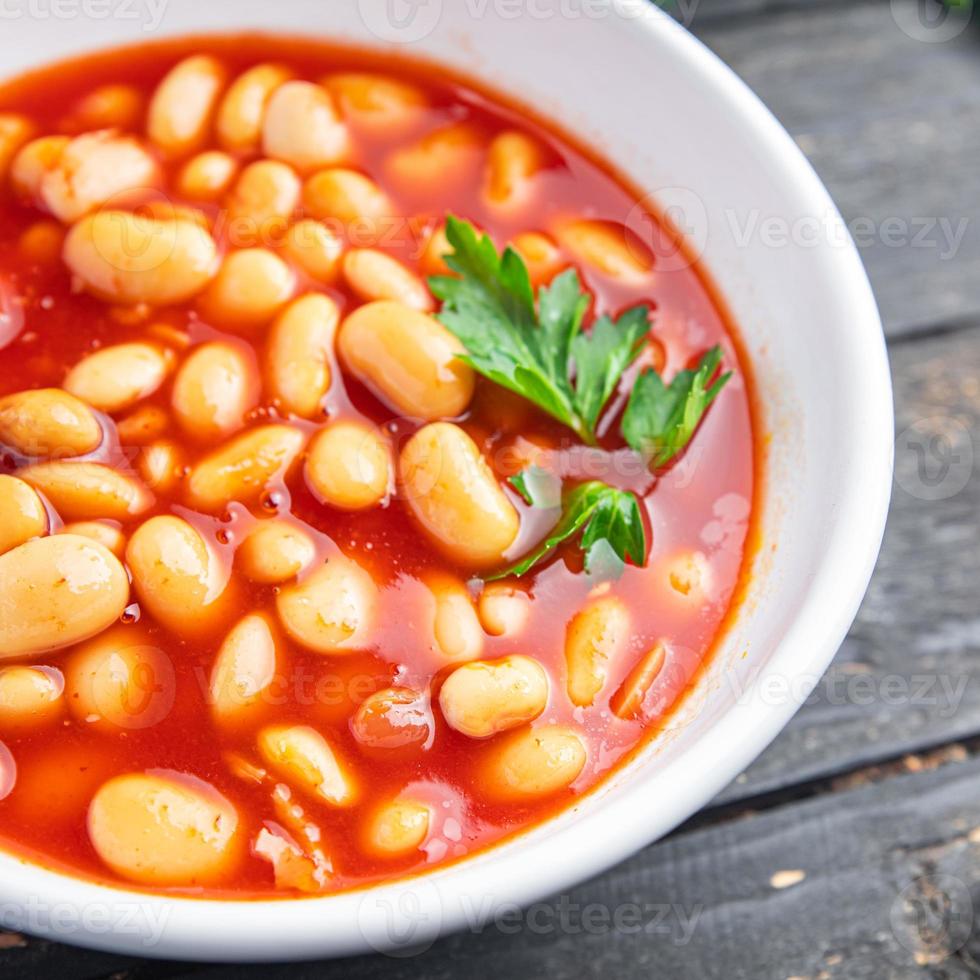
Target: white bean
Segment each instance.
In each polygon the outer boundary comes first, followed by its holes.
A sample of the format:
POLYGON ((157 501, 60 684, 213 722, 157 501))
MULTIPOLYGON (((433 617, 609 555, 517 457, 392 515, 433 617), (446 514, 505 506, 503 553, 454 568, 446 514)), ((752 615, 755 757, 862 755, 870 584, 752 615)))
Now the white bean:
POLYGON ((625 651, 629 641, 630 629, 630 613, 623 601, 614 596, 605 596, 592 601, 572 619, 567 628, 565 643, 565 654, 568 694, 573 704, 582 707, 589 706, 606 684, 610 670, 625 651))
POLYGON ((263 698, 275 679, 277 662, 276 642, 271 624, 263 613, 251 613, 239 621, 227 635, 220 648, 211 674, 210 691, 212 709, 218 721, 223 724, 236 724, 247 720, 262 703, 263 698))
POLYGON ((401 856, 418 851, 428 835, 431 815, 428 805, 412 800, 391 800, 381 805, 372 815, 365 830, 365 844, 368 850, 380 857, 388 858, 401 856))
POLYGON ((66 533, 30 541, 0 555, 0 659, 34 655, 73 645, 101 632, 120 616, 129 600, 129 581, 119 560, 104 547, 86 538, 66 533))
POLYGON ((231 233, 237 246, 248 244, 264 244, 285 230, 300 198, 301 184, 293 169, 284 163, 272 160, 260 160, 248 165, 241 173, 229 197, 227 205, 231 233))
POLYGON ((306 482, 318 500, 342 510, 354 511, 376 506, 386 498, 391 489, 393 470, 391 447, 378 429, 360 422, 340 420, 331 423, 322 429, 311 444, 304 470, 306 482))
POLYGON ((292 270, 278 255, 264 248, 245 248, 226 257, 213 281, 199 300, 202 315, 215 324, 235 330, 251 332, 271 321, 292 297, 295 286, 295 277, 292 270))
POLYGON ((14 192, 31 203, 35 203, 39 195, 41 184, 45 176, 57 163, 66 148, 71 142, 70 136, 52 135, 34 139, 21 148, 14 158, 10 166, 10 182, 14 192))
POLYGON ((168 73, 155 90, 148 109, 147 130, 150 139, 170 156, 182 156, 198 150, 206 142, 212 117, 225 82, 225 70, 217 60, 205 55, 196 55, 183 60, 168 73))
POLYGON ((74 118, 80 128, 85 130, 111 128, 126 130, 136 129, 144 110, 144 98, 139 88, 125 84, 110 83, 99 86, 91 91, 80 100, 75 109, 74 118))
POLYGON ((277 726, 266 727, 259 735, 259 750, 264 760, 289 782, 319 801, 338 807, 348 807, 356 804, 359 794, 359 787, 349 766, 319 731, 307 726, 277 726))
POLYGON ((65 390, 97 409, 109 413, 118 412, 131 407, 144 398, 154 393, 163 383, 173 362, 173 354, 158 345, 144 342, 133 342, 107 347, 85 357, 71 369, 64 382, 65 390))
POLYGON ((103 436, 100 424, 88 406, 71 394, 59 389, 47 388, 26 390, 0 398, 0 441, 26 457, 49 456, 63 457, 83 455, 91 452, 101 444, 103 436))
POLYGON ((179 774, 133 773, 116 777, 103 785, 95 795, 88 813, 88 834, 98 855, 115 872, 134 882, 157 887, 214 885, 230 878, 243 851, 239 818, 234 806, 211 786, 196 778, 179 774))
POLYGON ((427 134, 413 144, 395 150, 386 163, 386 176, 403 192, 417 194, 444 194, 449 189, 459 188, 471 179, 484 155, 484 138, 476 127, 465 122, 451 124, 427 134))
POLYGON ((188 500, 193 507, 211 513, 221 511, 230 503, 255 504, 270 485, 284 480, 291 466, 302 450, 306 437, 302 431, 285 425, 266 425, 242 433, 197 463, 190 472, 187 485, 188 500))
POLYGON ((333 95, 345 119, 358 129, 390 138, 414 127, 422 120, 429 101, 424 92, 416 86, 398 79, 379 74, 362 72, 345 72, 328 75, 321 82, 333 95))
POLYGON ((126 557, 136 593, 151 615, 174 632, 194 636, 207 632, 224 619, 229 605, 229 572, 198 531, 186 521, 173 515, 162 515, 149 519, 134 532, 127 546, 126 557))
POLYGON ((513 637, 522 632, 530 616, 531 604, 529 594, 513 583, 504 581, 488 583, 481 593, 478 606, 480 621, 485 631, 491 635, 513 637))
POLYGON ((343 320, 338 337, 338 350, 347 369, 370 388, 377 396, 392 408, 414 418, 433 420, 456 416, 465 411, 472 398, 475 382, 473 369, 459 358, 466 351, 460 342, 436 319, 398 302, 380 301, 361 306, 343 320))
POLYGON ((48 515, 40 498, 35 490, 21 479, 0 473, 0 555, 34 538, 44 535, 48 530, 48 515))
POLYGON ((516 538, 519 527, 518 513, 504 494, 476 445, 463 429, 451 423, 437 422, 423 427, 405 445, 399 460, 399 479, 403 494, 410 511, 439 548, 456 560, 473 568, 486 567, 498 563, 516 538))
POLYGON ((122 731, 147 729, 165 720, 174 704, 176 686, 174 667, 164 651, 152 642, 140 626, 120 625, 108 630, 72 651, 66 663, 66 697, 71 713, 79 723, 109 735, 117 735, 122 731))
POLYGON ((434 300, 422 280, 396 259, 386 253, 376 249, 358 248, 346 252, 341 263, 348 286, 365 302, 390 300, 419 311, 428 312, 434 310, 434 300))
POLYGON ((378 588, 370 574, 350 559, 337 555, 295 585, 282 589, 276 597, 277 610, 281 621, 288 634, 297 642, 317 653, 340 654, 363 648, 371 636, 379 602, 378 588))
POLYGON ((145 485, 158 494, 173 494, 187 473, 186 456, 182 447, 172 440, 160 440, 143 447, 136 464, 139 474, 145 485))
POLYGON ((630 283, 640 283, 648 280, 655 261, 648 248, 626 227, 612 222, 583 219, 562 223, 556 228, 556 236, 560 244, 578 260, 605 276, 630 283))
POLYGON ((216 244, 207 230, 188 220, 159 220, 126 212, 106 210, 87 216, 72 227, 65 241, 64 259, 70 270, 87 290, 103 300, 126 305, 147 304, 151 306, 164 306, 185 302, 198 294, 215 274, 217 255, 216 244))
POLYGON ((70 224, 97 209, 111 202, 117 207, 138 199, 160 184, 159 166, 151 154, 133 138, 118 135, 111 130, 82 134, 70 141, 39 181, 38 195, 43 206, 61 221, 70 224))
POLYGON ((508 130, 495 137, 489 146, 483 198, 494 208, 512 210, 525 204, 529 201, 534 176, 545 167, 546 159, 544 149, 538 141, 518 130, 508 130))
POLYGON ((18 151, 34 136, 36 128, 33 122, 25 116, 7 112, 0 112, 0 182, 5 180, 11 163, 18 151))
POLYGON ((336 278, 343 250, 343 242, 340 237, 322 223, 311 218, 295 222, 286 233, 283 249, 288 258, 310 277, 324 283, 332 283, 336 278))
POLYGON ((329 94, 321 87, 307 81, 289 81, 277 88, 267 102, 262 128, 263 149, 267 156, 286 162, 302 171, 307 171, 339 162, 349 153, 349 136, 345 125, 340 118, 329 94))
POLYGON ((9 733, 29 732, 52 724, 60 718, 64 710, 64 678, 60 671, 47 667, 19 665, 0 669, 0 732, 9 733))
POLYGON ((292 77, 290 70, 282 66, 274 64, 260 64, 241 74, 229 87, 218 110, 216 121, 216 132, 219 142, 229 150, 251 152, 258 149, 261 136, 262 121, 268 101, 277 88, 292 77))
POLYGON ((268 390, 282 412, 309 419, 317 417, 322 412, 322 401, 330 386, 332 378, 331 357, 339 316, 339 308, 333 300, 323 294, 309 293, 292 302, 277 318, 270 332, 266 357, 268 390))
POLYGON ((176 190, 179 195, 194 201, 216 201, 224 194, 234 178, 238 165, 236 160, 228 154, 213 150, 201 153, 191 158, 181 169, 176 180, 176 190))
POLYGON ((118 526, 104 521, 79 521, 64 525, 58 533, 73 534, 95 541, 106 548, 122 561, 124 556, 126 544, 126 536, 118 526))
POLYGON ((472 738, 485 738, 532 721, 542 713, 547 705, 549 690, 548 675, 537 661, 523 656, 515 655, 494 661, 474 661, 457 668, 445 681, 440 691, 439 702, 444 716, 450 727, 472 738))
POLYGON ((368 696, 358 707, 351 721, 351 731, 362 747, 387 753, 399 749, 421 749, 430 744, 434 729, 434 721, 427 693, 408 688, 393 687, 380 690, 368 696))
POLYGON ((587 751, 581 736, 571 728, 555 725, 541 725, 534 728, 519 729, 501 740, 493 742, 484 763, 482 787, 488 796, 501 802, 522 803, 556 794, 568 788, 581 773, 587 760, 587 751))
POLYGON ((316 556, 316 546, 310 535, 300 527, 281 520, 261 521, 249 534, 238 550, 237 557, 242 571, 250 580, 263 584, 280 584, 294 578, 311 565, 316 556))
POLYGON ((174 413, 183 431, 200 442, 212 443, 229 435, 244 426, 247 413, 257 405, 259 393, 258 375, 251 352, 231 343, 216 341, 194 348, 177 372, 171 395, 174 413))
POLYGON ((453 576, 442 574, 428 576, 426 582, 434 601, 432 630, 436 648, 445 659, 452 661, 473 660, 481 654, 484 642, 484 635, 471 598, 465 585, 453 576))
POLYGON ((375 182, 360 172, 345 168, 329 168, 310 175, 303 187, 303 206, 307 213, 317 219, 330 219, 349 227, 349 234, 359 239, 364 235, 376 240, 385 230, 381 225, 383 219, 393 217, 395 212, 391 201, 375 182))
POLYGON ((38 463, 18 471, 18 476, 43 494, 65 521, 95 520, 101 518, 122 521, 132 520, 153 506, 154 495, 141 483, 133 477, 100 463, 80 461, 38 463))

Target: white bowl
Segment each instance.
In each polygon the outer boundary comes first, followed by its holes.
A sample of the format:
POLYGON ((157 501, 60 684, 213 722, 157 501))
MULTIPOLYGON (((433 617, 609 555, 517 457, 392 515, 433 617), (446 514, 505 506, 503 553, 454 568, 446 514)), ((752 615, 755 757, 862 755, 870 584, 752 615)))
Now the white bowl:
POLYGON ((234 5, 185 0, 65 0, 58 4, 5 4, 3 72, 10 75, 80 51, 172 34, 247 29, 312 34, 426 54, 532 106, 600 151, 661 205, 678 205, 742 334, 757 380, 771 442, 763 498, 764 546, 757 559, 752 588, 725 643, 671 730, 597 791, 554 820, 475 857, 416 878, 320 899, 234 903, 163 898, 94 885, 0 854, 0 919, 10 926, 85 945, 136 955, 246 961, 332 956, 431 942, 439 933, 474 926, 502 911, 542 898, 607 868, 677 826, 739 774, 780 731, 823 673, 851 623, 870 577, 883 530, 891 480, 893 436, 889 372, 878 313, 859 258, 825 189, 791 139, 750 91, 705 48, 645 0, 564 4, 464 0, 238 0, 234 5))

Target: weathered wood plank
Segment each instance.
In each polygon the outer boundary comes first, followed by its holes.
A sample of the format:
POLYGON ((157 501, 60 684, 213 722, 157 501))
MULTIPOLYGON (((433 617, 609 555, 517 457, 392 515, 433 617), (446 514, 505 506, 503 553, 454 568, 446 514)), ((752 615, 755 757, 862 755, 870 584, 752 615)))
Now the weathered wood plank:
POLYGON ((929 43, 942 36, 943 26, 922 26, 918 19, 920 0, 787 7, 759 16, 728 18, 717 24, 706 14, 715 6, 704 0, 693 20, 693 30, 746 80, 788 129, 821 175, 859 242, 890 335, 895 335, 938 324, 980 317, 980 141, 980 66, 977 31, 969 28, 947 42, 929 43))
MULTIPOLYGON (((727 22, 729 19, 773 14, 781 11, 820 5, 827 6, 855 2, 854 0, 653 0, 662 8, 688 27, 696 30, 709 23, 727 22)), ((855 0, 859 2, 867 2, 867 0, 855 0)))
POLYGON ((186 972, 186 967, 177 964, 149 963, 98 952, 78 949, 37 939, 23 934, 0 931, 0 976, 5 980, 93 980, 118 976, 120 980, 132 969, 139 969, 142 980, 153 980, 171 975, 178 970, 186 972))
MULTIPOLYGON (((639 854, 601 878, 523 912, 507 911, 497 923, 444 940, 430 949, 407 958, 369 957, 332 963, 262 967, 195 967, 174 975, 189 980, 314 980, 383 978, 390 980, 521 977, 692 980, 962 980, 977 976, 980 936, 971 930, 975 914, 971 896, 980 884, 980 760, 972 759, 933 771, 901 776, 671 837, 639 854)), ((139 970, 125 975, 130 980, 143 980, 139 970)))
POLYGON ((891 346, 896 403, 897 459, 893 502, 881 555, 866 598, 852 630, 826 677, 780 737, 720 799, 730 801, 846 770, 980 732, 980 681, 975 670, 980 642, 980 603, 976 600, 980 571, 980 482, 971 433, 980 431, 980 327, 891 346), (942 446, 929 443, 933 433, 947 433, 957 440, 950 450, 959 460, 944 459, 942 446))

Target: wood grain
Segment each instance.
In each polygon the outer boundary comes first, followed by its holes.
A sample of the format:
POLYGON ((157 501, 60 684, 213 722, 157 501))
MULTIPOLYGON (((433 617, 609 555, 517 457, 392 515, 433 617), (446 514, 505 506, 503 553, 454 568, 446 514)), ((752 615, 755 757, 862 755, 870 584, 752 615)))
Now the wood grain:
MULTIPOLYGON (((935 44, 913 38, 898 25, 890 2, 780 4, 755 16, 712 21, 708 0, 703 0, 692 23, 693 30, 746 80, 788 129, 820 175, 856 237, 890 336, 980 318, 980 137, 980 36, 969 27, 952 40, 935 44)), ((896 0, 896 8, 914 18, 920 0, 896 0)))
POLYGON ((980 579, 980 476, 971 433, 980 432, 980 327, 891 345, 898 439, 894 495, 880 558, 867 595, 852 630, 827 675, 776 742, 721 797, 728 802, 840 772, 980 732, 980 681, 975 670, 980 642, 980 604, 976 587, 980 579), (934 434, 952 436, 951 453, 957 457, 942 480, 943 449, 930 441, 934 434), (925 456, 925 470, 920 474, 920 455, 925 456))
POLYGON ((848 5, 854 0, 654 0, 660 7, 686 26, 696 30, 707 24, 726 24, 749 17, 767 16, 786 11, 795 11, 803 8, 817 6, 839 6, 848 5))
POLYGON ((98 980, 126 976, 127 970, 141 968, 144 980, 171 975, 177 971, 186 972, 186 966, 177 964, 149 963, 52 943, 21 934, 0 931, 0 976, 5 980, 98 980))

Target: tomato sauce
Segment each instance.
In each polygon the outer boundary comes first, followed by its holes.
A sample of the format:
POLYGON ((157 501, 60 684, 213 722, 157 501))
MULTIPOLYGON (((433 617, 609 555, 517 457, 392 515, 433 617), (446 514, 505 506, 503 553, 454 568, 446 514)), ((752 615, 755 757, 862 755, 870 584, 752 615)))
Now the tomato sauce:
MULTIPOLYGON (((333 869, 326 890, 345 889, 463 857, 548 819, 598 784, 662 726, 712 649, 735 600, 749 552, 757 478, 749 370, 721 309, 694 262, 679 262, 676 240, 610 167, 525 112, 437 69, 309 42, 240 37, 196 39, 110 52, 43 70, 0 88, 0 110, 27 114, 42 134, 79 132, 78 100, 101 84, 133 84, 147 97, 180 58, 202 51, 219 57, 231 78, 256 63, 276 60, 307 80, 338 70, 383 71, 423 88, 429 105, 406 131, 355 134, 352 163, 388 193, 398 212, 375 244, 418 271, 426 234, 450 212, 468 219, 501 246, 523 231, 546 231, 566 217, 584 217, 628 224, 654 258, 654 274, 640 283, 617 281, 582 263, 579 272, 594 301, 586 320, 648 302, 667 379, 718 343, 734 376, 713 404, 686 454, 655 478, 625 449, 614 424, 606 424, 598 451, 580 446, 569 431, 530 405, 482 380, 461 425, 475 439, 501 481, 514 474, 524 439, 557 449, 567 477, 601 479, 639 494, 653 541, 648 563, 597 589, 620 596, 631 613, 630 642, 591 708, 574 707, 565 692, 564 630, 598 585, 582 572, 580 551, 570 544, 522 580, 532 596, 529 624, 517 638, 485 636, 482 660, 521 653, 542 663, 550 678, 550 701, 535 725, 559 722, 577 729, 588 747, 588 762, 570 788, 541 800, 503 804, 484 792, 479 761, 490 747, 449 728, 435 704, 439 685, 452 668, 432 645, 424 576, 436 571, 471 580, 420 533, 396 492, 384 506, 350 514, 319 504, 296 468, 254 508, 235 503, 218 516, 194 512, 177 493, 157 496, 153 509, 121 528, 128 535, 153 514, 175 513, 194 525, 226 563, 251 527, 275 511, 309 527, 322 558, 341 551, 368 569, 381 589, 379 620, 368 648, 341 656, 322 656, 282 637, 276 690, 260 721, 309 725, 324 733, 356 772, 364 790, 358 804, 345 810, 302 798, 303 822, 316 827, 333 869), (548 167, 535 178, 533 201, 512 216, 485 205, 480 167, 454 175, 436 187, 395 184, 385 164, 394 150, 447 123, 464 120, 486 141, 507 128, 527 132, 548 148, 548 167), (351 732, 351 716, 364 697, 391 684, 429 692, 435 733, 423 748, 367 751, 351 732), (407 794, 432 806, 429 830, 422 847, 404 858, 379 857, 362 846, 364 822, 378 802, 407 794), (663 640, 668 658, 636 721, 614 716, 608 702, 640 657, 663 640), (670 572, 685 554, 704 562, 692 592, 670 572)), ((169 770, 202 779, 238 809, 245 849, 226 879, 215 885, 174 888, 181 893, 241 897, 299 894, 276 888, 273 868, 253 851, 261 827, 282 820, 272 801, 272 783, 243 777, 242 769, 260 765, 255 747, 257 724, 225 730, 211 721, 207 679, 229 623, 203 637, 183 638, 155 622, 133 595, 123 622, 166 656, 169 669, 150 678, 128 725, 111 732, 71 715, 36 731, 0 732, 17 765, 16 785, 0 804, 0 846, 50 867, 98 880, 121 881, 100 859, 86 830, 87 807, 100 784, 120 773, 169 770)), ((0 397, 26 388, 59 387, 72 366, 95 349, 146 337, 149 324, 167 323, 186 336, 190 348, 216 338, 243 345, 262 363, 262 337, 230 334, 202 320, 191 304, 130 316, 75 288, 61 261, 34 261, 23 253, 22 235, 46 215, 0 190, 0 296, 14 297, 0 323, 0 397)), ((397 449, 418 429, 418 422, 400 418, 335 362, 324 417, 362 419, 385 429, 397 449)), ((112 418, 101 417, 109 438, 90 456, 131 472, 142 448, 119 441, 112 418)), ((236 613, 274 609, 276 587, 239 582, 236 613)), ((507 490, 522 519, 519 554, 542 537, 549 522, 507 490)), ((306 278, 298 291, 326 291, 347 313, 361 302, 339 281, 326 286, 306 278)), ((175 200, 206 212, 222 250, 236 245, 217 205, 175 200)), ((15 473, 27 460, 0 446, 0 473, 15 473)), ((169 382, 143 402, 170 411, 169 382)), ((28 662, 58 668, 70 651, 56 651, 28 662)), ((263 404, 248 424, 275 421, 275 408, 263 404)), ((213 448, 186 443, 189 466, 213 448)), ((171 188, 176 164, 161 160, 171 188)), ((294 423, 312 434, 319 422, 294 423)))

